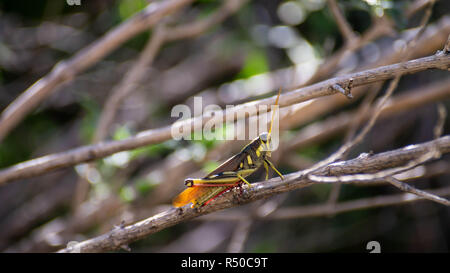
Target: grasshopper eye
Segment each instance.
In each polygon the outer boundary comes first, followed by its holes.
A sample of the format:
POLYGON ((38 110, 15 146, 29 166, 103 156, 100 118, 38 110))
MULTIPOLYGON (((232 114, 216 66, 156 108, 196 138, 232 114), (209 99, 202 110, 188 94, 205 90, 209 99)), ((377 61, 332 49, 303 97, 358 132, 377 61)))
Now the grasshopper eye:
POLYGON ((268 138, 268 133, 266 132, 262 133, 261 133, 259 137, 260 137, 261 140, 265 143, 267 142, 268 138))
POLYGON ((194 183, 193 180, 194 179, 186 179, 185 181, 185 185, 189 187, 192 187, 194 183))

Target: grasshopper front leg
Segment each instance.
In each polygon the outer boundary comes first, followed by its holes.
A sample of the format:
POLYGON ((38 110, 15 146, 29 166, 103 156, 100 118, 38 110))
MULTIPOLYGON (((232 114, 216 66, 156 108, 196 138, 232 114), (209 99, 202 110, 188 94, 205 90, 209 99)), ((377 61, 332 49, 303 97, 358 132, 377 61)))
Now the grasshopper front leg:
MULTIPOLYGON (((273 169, 281 178, 282 179, 284 180, 284 176, 278 171, 272 162, 267 159, 264 159, 265 163, 273 169)), ((267 167, 266 170, 268 169, 267 167)))
POLYGON ((269 166, 264 160, 263 164, 266 172, 266 179, 264 180, 268 180, 269 178, 269 166))

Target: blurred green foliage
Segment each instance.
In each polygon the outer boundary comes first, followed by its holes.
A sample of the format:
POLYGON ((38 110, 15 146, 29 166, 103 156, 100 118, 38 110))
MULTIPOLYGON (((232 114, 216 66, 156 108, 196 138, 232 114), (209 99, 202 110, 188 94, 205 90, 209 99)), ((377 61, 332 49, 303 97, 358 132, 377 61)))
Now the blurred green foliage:
POLYGON ((256 48, 252 48, 248 54, 247 54, 244 65, 241 70, 237 76, 237 78, 248 78, 250 77, 258 74, 267 72, 269 69, 268 60, 267 62, 267 57, 264 51, 261 50, 256 48))
POLYGON ((206 173, 210 173, 218 167, 219 167, 220 163, 219 163, 216 161, 206 161, 208 162, 204 163, 202 170, 206 173))
POLYGON ((98 119, 100 117, 100 113, 101 109, 97 102, 88 96, 85 95, 80 98, 79 104, 84 112, 84 116, 82 120, 80 131, 80 137, 84 143, 91 143, 92 139, 93 139, 98 119))
POLYGON ((19 138, 13 135, 9 136, 3 141, 0 144, 0 167, 5 167, 25 160, 31 157, 32 153, 41 143, 55 135, 59 128, 59 124, 52 118, 51 114, 42 111, 41 113, 33 115, 25 119, 23 123, 16 129, 16 134, 23 136, 19 138), (28 132, 35 132, 31 134, 28 132))
POLYGON ((118 5, 119 15, 122 21, 126 20, 127 19, 143 9, 149 4, 146 0, 123 0, 118 3, 118 5))

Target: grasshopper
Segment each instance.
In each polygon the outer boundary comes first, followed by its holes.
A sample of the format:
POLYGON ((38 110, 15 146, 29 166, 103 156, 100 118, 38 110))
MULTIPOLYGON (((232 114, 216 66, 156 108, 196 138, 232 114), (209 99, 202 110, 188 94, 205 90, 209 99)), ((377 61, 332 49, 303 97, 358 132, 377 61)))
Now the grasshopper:
MULTIPOLYGON (((269 132, 264 132, 254 139, 248 144, 237 154, 227 160, 214 170, 203 178, 194 179, 192 178, 185 179, 185 185, 189 187, 173 199, 173 207, 180 207, 192 203, 192 208, 198 208, 206 205, 220 195, 234 187, 241 185, 243 181, 250 186, 252 185, 244 178, 255 172, 259 167, 264 166, 266 173, 266 180, 268 179, 269 171, 269 167, 273 169, 283 180, 283 175, 276 169, 274 165, 269 159, 271 155, 270 148, 270 136, 272 129, 273 121, 275 112, 273 112, 269 132)), ((280 88, 275 104, 277 106, 281 90, 280 88)))

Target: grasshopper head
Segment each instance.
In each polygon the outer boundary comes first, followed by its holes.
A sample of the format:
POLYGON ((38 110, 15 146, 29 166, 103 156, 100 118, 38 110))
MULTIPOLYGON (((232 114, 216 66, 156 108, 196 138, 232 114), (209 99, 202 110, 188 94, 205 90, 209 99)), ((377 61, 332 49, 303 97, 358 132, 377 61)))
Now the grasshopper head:
POLYGON ((264 132, 259 135, 259 139, 261 140, 262 148, 266 155, 270 157, 271 155, 270 146, 269 148, 270 142, 270 134, 266 132, 264 132))
POLYGON ((269 140, 269 134, 266 132, 264 132, 260 134, 259 137, 263 143, 267 143, 269 140))
POLYGON ((184 182, 186 186, 191 187, 194 185, 193 179, 189 178, 187 180, 186 178, 184 182))

